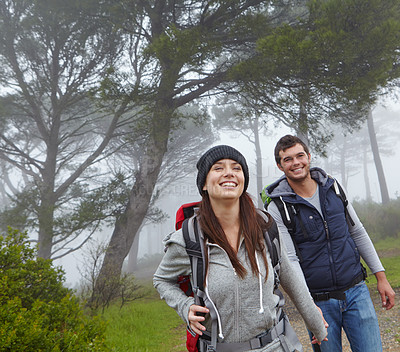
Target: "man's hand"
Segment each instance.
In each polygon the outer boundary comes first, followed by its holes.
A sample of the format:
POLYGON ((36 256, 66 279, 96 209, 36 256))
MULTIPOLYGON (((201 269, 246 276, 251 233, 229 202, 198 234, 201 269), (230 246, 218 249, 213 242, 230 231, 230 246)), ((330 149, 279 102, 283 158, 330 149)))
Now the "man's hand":
POLYGON ((387 279, 384 271, 382 271, 375 273, 375 274, 377 281, 377 288, 382 300, 382 307, 386 308, 386 310, 388 310, 392 308, 395 304, 395 293, 388 281, 387 279))

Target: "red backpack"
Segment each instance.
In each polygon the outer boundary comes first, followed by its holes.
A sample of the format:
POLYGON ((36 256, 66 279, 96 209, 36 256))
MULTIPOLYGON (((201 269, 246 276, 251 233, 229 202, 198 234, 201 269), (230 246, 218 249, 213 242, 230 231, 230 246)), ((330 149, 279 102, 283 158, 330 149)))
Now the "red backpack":
MULTIPOLYGON (((175 229, 178 230, 182 228, 183 222, 191 217, 195 214, 195 209, 199 206, 200 202, 193 202, 184 204, 177 210, 176 215, 175 229)), ((199 335, 193 332, 188 325, 187 330, 187 334, 186 347, 189 352, 198 352, 198 343, 199 335)), ((189 275, 182 275, 178 277, 177 282, 182 290, 188 296, 194 296, 194 295, 189 275)), ((186 223, 185 225, 185 229, 182 229, 186 245, 189 239, 185 234, 187 234, 186 223)), ((190 257, 192 255, 188 253, 190 257)))

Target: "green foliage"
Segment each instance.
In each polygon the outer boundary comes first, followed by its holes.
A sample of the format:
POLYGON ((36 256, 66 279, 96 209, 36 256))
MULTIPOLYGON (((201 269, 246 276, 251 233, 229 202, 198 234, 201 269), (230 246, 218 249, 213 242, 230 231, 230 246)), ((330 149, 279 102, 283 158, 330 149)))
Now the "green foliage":
POLYGON ((7 235, 0 236, 0 322, 0 351, 101 351, 105 350, 104 340, 105 324, 96 317, 90 318, 84 314, 77 299, 71 295, 70 290, 63 286, 64 274, 60 268, 53 267, 51 261, 40 258, 35 258, 36 251, 28 245, 27 235, 14 230, 10 229, 7 235))
POLYGON ((53 268, 51 261, 40 258, 35 259, 35 250, 28 245, 26 234, 22 234, 15 230, 10 229, 6 237, 0 237, 0 272, 2 279, 2 287, 0 301, 2 303, 17 296, 20 300, 23 308, 30 309, 35 301, 39 299, 44 302, 57 301, 69 294, 69 290, 63 286, 63 271, 59 268, 53 268))
MULTIPOLYGON (((57 226, 79 200, 73 195, 75 186, 88 181, 95 174, 101 174, 93 166, 105 149, 115 127, 107 112, 100 110, 92 99, 101 83, 104 71, 115 63, 124 44, 119 32, 115 30, 113 24, 105 18, 105 3, 92 0, 35 0, 27 2, 23 0, 0 1, 0 80, 6 89, 2 91, 0 123, 2 140, 1 155, 14 179, 8 185, 7 192, 15 195, 19 190, 24 192, 16 196, 13 205, 17 207, 5 213, 1 223, 24 229, 40 229, 39 255, 48 258, 62 255, 63 247, 69 246, 85 229, 72 227, 72 234, 57 226), (53 243, 59 244, 53 250, 53 243)), ((73 223, 87 225, 90 220, 83 222, 79 219, 73 223)))
MULTIPOLYGON (((87 184, 72 184, 66 193, 65 199, 68 199, 69 204, 68 209, 64 207, 57 207, 53 221, 53 237, 80 234, 83 230, 90 231, 97 230, 101 221, 105 224, 114 222, 116 217, 122 213, 125 206, 128 201, 129 192, 131 185, 127 177, 121 173, 117 173, 113 178, 98 187, 90 189, 87 184)), ((7 208, 0 213, 0 226, 1 230, 6 231, 8 226, 22 230, 29 229, 38 229, 39 224, 37 216, 40 206, 40 194, 36 188, 27 187, 25 190, 13 196, 10 203, 7 208)))
POLYGON ((71 195, 80 201, 76 205, 73 212, 68 215, 64 213, 62 217, 57 219, 57 224, 61 229, 63 233, 70 231, 76 231, 80 229, 90 229, 97 224, 100 220, 114 221, 117 216, 121 214, 128 200, 129 191, 131 187, 128 177, 118 172, 113 179, 110 179, 108 183, 98 188, 89 191, 86 189, 78 189, 77 186, 71 188, 71 192, 77 190, 76 194, 71 195))
POLYGON ((395 238, 400 236, 400 197, 395 200, 392 200, 386 205, 376 203, 355 201, 352 203, 360 219, 367 231, 373 241, 377 241, 389 238, 395 238))
POLYGON ((247 94, 251 97, 254 104, 288 126, 292 127, 297 133, 309 137, 309 143, 315 151, 322 154, 324 146, 332 136, 324 121, 340 124, 350 130, 359 126, 366 116, 365 111, 376 99, 382 87, 398 77, 400 72, 397 63, 399 61, 400 11, 398 0, 376 0, 372 1, 358 0, 331 0, 323 1, 313 0, 308 3, 307 15, 300 16, 297 21, 281 25, 269 30, 257 43, 258 55, 246 62, 242 61, 232 72, 232 77, 243 81, 247 94))
POLYGON ((328 1, 310 1, 309 8, 309 15, 294 25, 284 25, 279 27, 272 33, 259 40, 258 49, 263 60, 267 60, 268 64, 261 68, 268 77, 277 77, 287 83, 296 81, 301 84, 308 84, 324 90, 327 94, 334 94, 338 97, 346 98, 350 101, 362 99, 366 101, 371 101, 378 87, 386 84, 388 80, 399 74, 393 65, 398 60, 398 53, 400 29, 399 15, 400 11, 398 1, 394 0, 387 1, 379 0, 366 2, 362 0, 330 0, 328 1))
POLYGON ((313 20, 315 26, 313 32, 327 62, 331 77, 337 75, 338 79, 334 83, 353 98, 363 97, 368 99, 367 95, 374 95, 377 89, 399 74, 398 68, 393 65, 398 59, 398 53, 400 29, 399 12, 400 8, 397 0, 384 1, 380 0, 369 1, 353 0, 331 0, 326 2, 312 1, 310 7, 313 20), (339 54, 342 60, 337 60, 339 54))
POLYGON ((164 34, 160 35, 157 39, 151 46, 151 50, 154 51, 155 56, 159 58, 160 62, 168 64, 174 63, 179 67, 183 64, 202 64, 203 57, 202 56, 202 52, 207 53, 207 51, 202 48, 206 43, 206 38, 201 35, 201 31, 197 28, 180 30, 175 25, 171 24, 171 27, 167 28, 164 34))
POLYGON ((29 186, 17 194, 11 196, 11 200, 9 205, 0 213, 0 225, 1 231, 6 231, 9 226, 13 228, 17 228, 23 230, 28 227, 33 228, 37 225, 37 221, 31 215, 36 213, 38 206, 39 193, 37 189, 33 189, 29 186))

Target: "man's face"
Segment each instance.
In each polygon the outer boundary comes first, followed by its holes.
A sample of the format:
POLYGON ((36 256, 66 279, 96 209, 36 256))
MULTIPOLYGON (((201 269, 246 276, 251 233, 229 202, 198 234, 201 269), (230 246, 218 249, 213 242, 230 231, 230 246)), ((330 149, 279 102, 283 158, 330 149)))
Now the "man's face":
POLYGON ((296 182, 303 180, 309 176, 310 164, 311 157, 309 153, 308 155, 301 144, 297 144, 292 147, 287 149, 284 151, 281 150, 279 153, 281 160, 277 165, 280 170, 284 172, 288 180, 296 182))

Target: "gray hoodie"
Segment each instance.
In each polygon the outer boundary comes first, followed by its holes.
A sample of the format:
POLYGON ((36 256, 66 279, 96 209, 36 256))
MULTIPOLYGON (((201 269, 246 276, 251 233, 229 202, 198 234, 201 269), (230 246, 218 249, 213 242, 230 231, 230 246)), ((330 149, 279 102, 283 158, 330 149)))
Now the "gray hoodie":
MULTIPOLYGON (((265 267, 260 252, 257 256, 261 277, 253 275, 250 264, 247 259, 245 245, 242 238, 239 248, 238 256, 248 273, 244 279, 237 276, 226 252, 216 244, 206 243, 209 259, 209 266, 206 281, 206 292, 210 299, 214 303, 219 314, 219 338, 226 342, 244 342, 271 328, 277 323, 276 308, 280 298, 273 293, 274 285, 273 270, 268 252, 267 255, 269 276, 265 282, 265 267)), ((186 251, 182 231, 178 230, 165 238, 165 244, 168 248, 153 278, 154 285, 161 297, 170 306, 175 309, 182 320, 189 324, 188 317, 189 307, 194 303, 194 299, 185 295, 176 282, 179 275, 191 275, 190 261, 186 251)), ((290 263, 285 249, 283 247, 280 274, 280 281, 281 285, 290 297, 304 319, 307 326, 315 335, 319 341, 323 340, 327 334, 320 314, 313 302, 303 281, 297 276, 290 263)), ((269 345, 257 351, 272 351, 279 350, 279 343, 275 341, 269 345)), ((211 323, 206 318, 205 326, 209 329, 211 323)))

